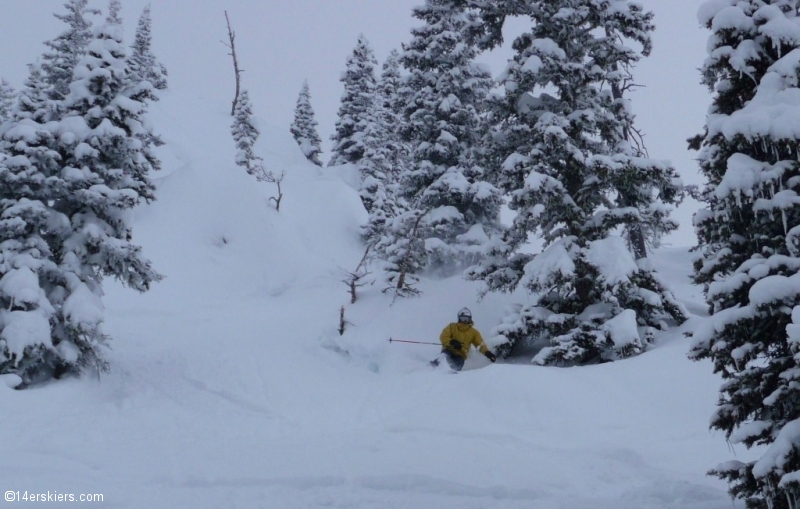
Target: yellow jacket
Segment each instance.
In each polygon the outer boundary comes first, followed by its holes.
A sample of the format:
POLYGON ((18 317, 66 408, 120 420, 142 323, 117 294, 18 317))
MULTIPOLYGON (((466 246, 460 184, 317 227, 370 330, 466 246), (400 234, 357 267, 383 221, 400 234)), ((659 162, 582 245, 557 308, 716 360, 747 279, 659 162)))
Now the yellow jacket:
POLYGON ((481 335, 471 324, 451 323, 445 327, 440 335, 440 340, 445 350, 459 357, 466 358, 472 344, 481 351, 484 355, 489 350, 484 343, 481 335), (450 339, 455 339, 462 344, 462 348, 458 351, 449 345, 450 339))

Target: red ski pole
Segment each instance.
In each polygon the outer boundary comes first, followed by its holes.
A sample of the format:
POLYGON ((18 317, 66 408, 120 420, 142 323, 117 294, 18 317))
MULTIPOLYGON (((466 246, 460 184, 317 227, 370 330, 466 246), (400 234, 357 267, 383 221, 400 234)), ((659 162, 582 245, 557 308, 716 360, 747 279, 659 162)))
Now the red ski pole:
POLYGON ((441 343, 425 342, 416 341, 404 340, 389 338, 389 343, 396 342, 415 344, 419 344, 430 345, 441 346, 441 343))

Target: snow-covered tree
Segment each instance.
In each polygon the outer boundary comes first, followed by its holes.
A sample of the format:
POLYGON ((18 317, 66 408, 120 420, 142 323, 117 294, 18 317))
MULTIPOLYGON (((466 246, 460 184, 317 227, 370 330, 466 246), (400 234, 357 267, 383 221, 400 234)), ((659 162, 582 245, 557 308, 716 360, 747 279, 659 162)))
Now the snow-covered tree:
POLYGON ((282 190, 282 182, 285 175, 285 171, 278 175, 267 169, 263 159, 255 154, 253 150, 256 141, 260 133, 255 125, 248 90, 242 90, 234 109, 234 119, 231 129, 232 135, 237 148, 236 159, 236 164, 244 167, 249 174, 255 177, 257 181, 273 183, 277 188, 277 196, 270 197, 270 201, 274 202, 276 210, 280 211, 280 206, 283 195, 282 190))
POLYGON ((60 276, 53 251, 58 230, 66 219, 48 205, 65 186, 59 176, 61 166, 54 133, 50 127, 36 121, 37 114, 16 111, 13 120, 0 126, 0 145, 3 153, 0 157, 0 308, 0 373, 16 373, 25 385, 59 375, 69 363, 77 360, 73 345, 54 341, 53 326, 58 323, 55 308, 47 297, 59 284, 60 276))
POLYGON ((384 261, 385 281, 387 285, 382 291, 392 293, 397 296, 404 297, 416 296, 421 292, 415 287, 419 279, 418 274, 423 271, 426 252, 426 247, 424 239, 427 235, 427 227, 424 221, 426 211, 417 210, 407 206, 403 207, 403 202, 397 201, 398 210, 386 218, 382 231, 382 235, 375 237, 377 241, 374 248, 379 258, 384 261))
MULTIPOLYGON (((105 26, 99 31, 93 31, 93 39, 102 38, 115 40, 115 42, 121 42, 121 39, 123 27, 123 21, 120 14, 122 9, 121 0, 109 0, 108 12, 105 19, 105 26), (106 30, 116 33, 108 33, 104 35, 102 32, 106 30), (110 29, 113 25, 114 29, 110 29), (119 37, 119 41, 116 38, 119 37)), ((132 71, 130 68, 129 57, 126 51, 125 59, 126 58, 128 66, 127 74, 131 75, 132 71)))
POLYGON ((24 118, 32 119, 39 123, 44 123, 49 120, 54 110, 53 101, 50 100, 52 90, 52 86, 47 82, 45 77, 41 68, 40 61, 29 65, 29 75, 24 84, 24 87, 19 91, 17 103, 11 112, 11 117, 17 120, 24 118))
POLYGON ((400 52, 393 49, 383 64, 381 74, 376 87, 375 117, 385 129, 386 135, 385 141, 388 147, 388 158, 393 169, 392 184, 395 188, 399 183, 399 179, 408 165, 410 158, 410 150, 409 143, 403 140, 402 133, 405 122, 404 111, 407 99, 403 94, 412 92, 408 87, 404 87, 405 79, 402 72, 400 52))
POLYGON ((376 86, 376 94, 375 92, 376 103, 380 108, 380 115, 384 124, 390 127, 393 133, 399 133, 401 124, 403 121, 403 112, 405 105, 405 99, 400 92, 404 85, 404 78, 402 74, 401 54, 398 50, 392 49, 383 64, 381 74, 376 86))
POLYGON ((399 180, 407 163, 408 153, 408 145, 398 138, 402 117, 402 107, 398 92, 401 82, 399 52, 393 50, 383 65, 383 69, 376 88, 376 94, 371 115, 364 135, 365 151, 363 159, 358 164, 361 179, 360 196, 370 217, 361 234, 366 245, 371 246, 373 258, 382 258, 381 252, 374 249, 376 242, 386 234, 386 225, 388 220, 397 216, 407 208, 399 192, 399 180))
MULTIPOLYGON (((167 86, 167 71, 164 65, 158 62, 151 49, 152 43, 151 27, 152 22, 149 4, 141 14, 137 27, 134 42, 131 46, 129 61, 131 88, 130 96, 138 100, 151 102, 159 99, 153 90, 165 90, 167 86)), ((146 129, 148 138, 145 142, 149 145, 160 146, 164 144, 162 139, 148 128, 146 129)))
POLYGON ((627 0, 528 0, 488 4, 489 35, 499 36, 498 24, 507 16, 523 16, 531 19, 531 29, 514 40, 514 56, 502 78, 505 93, 495 107, 491 151, 500 163, 492 179, 509 197, 509 206, 516 214, 511 225, 495 240, 489 257, 470 274, 472 278, 485 280, 487 291, 510 291, 522 285, 533 299, 495 331, 506 339, 506 349, 521 341, 550 341, 533 361, 540 363, 582 363, 614 359, 642 352, 652 334, 651 328, 664 328, 668 319, 683 321, 686 313, 660 281, 646 259, 637 260, 616 231, 633 226, 660 234, 674 229, 667 206, 676 202, 682 188, 671 165, 644 157, 631 140, 634 117, 628 100, 620 95, 630 77, 629 70, 651 50, 652 13, 644 11, 639 3, 627 0), (546 246, 541 254, 528 254, 524 249, 531 235, 540 234, 546 246))
POLYGON ((132 82, 123 37, 118 0, 111 0, 107 21, 88 45, 87 54, 77 68, 70 94, 65 100, 66 112, 58 131, 64 154, 62 175, 69 192, 57 199, 54 207, 69 220, 59 251, 58 264, 63 276, 63 304, 59 310, 59 321, 64 327, 55 334, 61 340, 75 344, 83 356, 94 354, 94 349, 107 338, 101 331, 102 313, 100 282, 104 276, 112 276, 134 290, 146 291, 153 282, 162 279, 136 245, 131 242, 132 233, 128 211, 143 201, 149 202, 154 199, 155 187, 148 177, 151 172, 160 168, 160 163, 147 141, 151 134, 144 121, 147 105, 136 82, 132 82))
POLYGON ((236 164, 245 168, 248 174, 255 175, 263 165, 262 159, 254 154, 253 148, 260 133, 254 124, 252 108, 248 90, 242 90, 236 105, 234 115, 234 120, 231 126, 232 135, 237 148, 236 159, 236 164))
POLYGON ((304 82, 298 97, 294 115, 294 120, 290 127, 290 131, 296 141, 307 159, 318 166, 323 166, 319 158, 322 151, 321 146, 322 141, 317 131, 317 123, 311 103, 310 89, 307 81, 304 82))
POLYGON ((4 79, 0 79, 0 123, 1 123, 9 119, 13 108, 17 98, 17 93, 8 81, 4 79))
POLYGON ((348 57, 345 71, 342 76, 341 80, 344 85, 344 90, 339 108, 335 131, 331 138, 334 144, 332 151, 332 157, 327 166, 332 166, 350 163, 357 163, 363 157, 364 149, 363 133, 368 124, 368 118, 371 112, 375 98, 375 90, 376 84, 375 69, 378 65, 368 41, 362 33, 359 37, 352 54, 348 57))
POLYGON ((107 22, 99 28, 76 67, 69 94, 62 103, 63 119, 41 123, 36 121, 36 108, 29 115, 20 111, 18 121, 4 124, 3 149, 9 156, 0 165, 0 181, 3 185, 0 218, 5 223, 0 243, 0 299, 5 303, 0 321, 0 372, 14 372, 27 383, 86 367, 102 370, 108 368, 102 352, 109 338, 103 333, 102 279, 111 275, 130 287, 143 292, 160 277, 142 255, 141 248, 133 244, 128 211, 141 202, 154 199, 154 187, 147 174, 160 165, 147 141, 150 135, 143 121, 147 103, 134 97, 142 92, 132 80, 122 37, 118 0, 111 0, 107 22))
MULTIPOLYGON (((406 250, 406 256, 419 256, 417 260, 405 260, 406 266, 439 270, 449 273, 464 268, 478 260, 489 235, 496 231, 501 200, 499 190, 487 182, 486 170, 480 164, 480 147, 485 127, 484 105, 493 81, 489 73, 474 63, 478 51, 465 37, 466 27, 477 21, 476 12, 465 9, 460 0, 426 0, 425 4, 412 10, 414 17, 424 22, 422 26, 412 29, 412 40, 405 45, 401 60, 409 75, 404 81, 400 95, 404 98, 403 121, 399 123, 402 138, 410 147, 411 155, 402 177, 402 194, 419 217, 399 222, 394 225, 413 230, 394 232, 397 239, 405 244, 411 237, 411 231, 420 237, 411 241, 421 243, 425 249, 406 250)), ((389 273, 392 278, 395 269, 391 268, 389 273)))
POLYGON ((800 23, 797 0, 706 1, 699 10, 699 21, 712 32, 708 45, 708 55, 703 66, 703 81, 714 93, 704 132, 690 143, 699 153, 700 168, 707 182, 700 195, 704 206, 694 217, 701 255, 695 264, 694 280, 703 285, 712 316, 696 331, 690 356, 695 359, 711 359, 724 381, 711 427, 723 431, 730 443, 761 447, 761 459, 746 463, 732 460, 711 471, 730 483, 732 495, 746 500, 747 508, 792 508, 800 506, 800 319, 800 164, 800 132, 795 121, 800 113, 800 23))
POLYGON ((131 47, 130 65, 135 81, 148 81, 156 90, 163 90, 167 88, 167 71, 164 65, 157 60, 151 49, 152 43, 152 23, 150 6, 148 4, 144 9, 139 19, 134 41, 131 47))
POLYGON ((88 0, 69 0, 63 5, 67 9, 67 14, 54 14, 55 17, 68 25, 68 29, 52 40, 44 43, 50 49, 42 57, 41 67, 47 82, 52 86, 50 98, 56 101, 62 100, 68 95, 76 66, 86 52, 86 47, 92 37, 91 22, 86 16, 99 12, 88 7, 88 0))
POLYGON ((388 187, 392 185, 392 179, 394 172, 391 162, 391 149, 387 143, 389 133, 385 125, 378 122, 370 122, 364 133, 364 141, 365 149, 364 156, 358 164, 361 181, 359 191, 362 202, 370 217, 364 229, 363 236, 366 244, 371 244, 374 238, 381 235, 382 227, 387 217, 393 214, 386 208, 391 206, 391 200, 388 187))

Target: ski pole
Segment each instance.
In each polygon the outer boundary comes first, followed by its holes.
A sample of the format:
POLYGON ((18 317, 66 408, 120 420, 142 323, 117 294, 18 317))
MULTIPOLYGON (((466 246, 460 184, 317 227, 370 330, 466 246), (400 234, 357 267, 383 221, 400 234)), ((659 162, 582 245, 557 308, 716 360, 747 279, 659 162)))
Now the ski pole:
POLYGON ((424 342, 416 341, 404 340, 389 338, 389 343, 396 342, 418 344, 430 345, 441 346, 441 343, 424 342))

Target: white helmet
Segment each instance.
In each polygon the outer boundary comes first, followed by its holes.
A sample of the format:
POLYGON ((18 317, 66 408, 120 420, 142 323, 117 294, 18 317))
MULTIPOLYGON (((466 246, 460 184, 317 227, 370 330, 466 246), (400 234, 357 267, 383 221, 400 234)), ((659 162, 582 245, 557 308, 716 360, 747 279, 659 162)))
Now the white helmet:
POLYGON ((464 307, 459 310, 457 316, 459 322, 466 323, 472 323, 472 316, 471 312, 468 308, 464 307))

